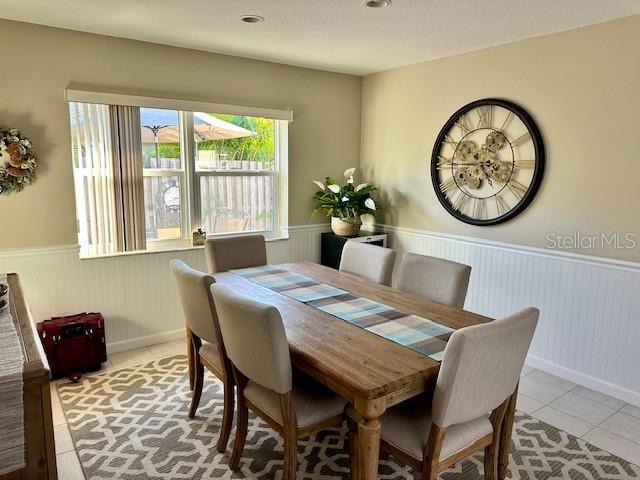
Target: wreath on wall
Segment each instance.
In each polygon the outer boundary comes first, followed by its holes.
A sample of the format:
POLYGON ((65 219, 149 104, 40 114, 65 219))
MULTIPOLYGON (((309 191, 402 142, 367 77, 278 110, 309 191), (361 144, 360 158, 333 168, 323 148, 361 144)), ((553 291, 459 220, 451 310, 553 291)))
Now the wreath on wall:
POLYGON ((0 194, 5 195, 20 192, 27 186, 32 184, 36 180, 36 175, 35 171, 38 163, 37 156, 33 150, 31 140, 15 129, 7 129, 0 127, 0 194))

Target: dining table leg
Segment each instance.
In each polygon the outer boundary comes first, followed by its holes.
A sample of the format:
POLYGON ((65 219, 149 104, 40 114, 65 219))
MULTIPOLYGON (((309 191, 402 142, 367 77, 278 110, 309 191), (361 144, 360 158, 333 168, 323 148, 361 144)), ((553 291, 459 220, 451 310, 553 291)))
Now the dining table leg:
POLYGON ((378 468, 380 444, 380 435, 381 423, 379 418, 369 418, 361 417, 357 425, 357 434, 356 438, 357 444, 357 454, 359 466, 358 473, 360 477, 358 480, 373 480, 378 478, 378 468))
POLYGON ((518 389, 518 385, 516 388, 509 401, 501 429, 501 434, 499 446, 498 463, 498 480, 505 480, 508 471, 511 440, 515 414, 518 389))
POLYGON ((376 480, 378 477, 378 469, 380 445, 381 422, 380 418, 384 412, 385 408, 385 402, 381 399, 376 400, 356 401, 354 406, 360 415, 356 427, 356 432, 353 438, 356 444, 353 450, 357 458, 356 462, 357 466, 356 472, 352 475, 352 480, 376 480))

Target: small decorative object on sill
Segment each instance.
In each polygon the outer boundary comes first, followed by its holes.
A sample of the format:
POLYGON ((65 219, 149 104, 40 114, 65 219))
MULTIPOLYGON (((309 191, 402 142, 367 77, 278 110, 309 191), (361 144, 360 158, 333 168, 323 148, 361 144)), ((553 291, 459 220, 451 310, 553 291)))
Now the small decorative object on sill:
POLYGON ((36 153, 32 149, 32 144, 30 139, 26 137, 19 131, 15 129, 7 129, 0 127, 0 195, 4 195, 21 192, 25 187, 34 183, 36 176, 35 172, 38 162, 36 153))
POLYGON ((197 231, 193 231, 193 240, 192 242, 193 246, 200 246, 204 245, 206 238, 207 235, 205 231, 198 227, 197 231))
POLYGON ((332 229, 336 235, 351 237, 357 236, 362 225, 361 216, 365 214, 375 215, 377 207, 372 195, 376 188, 366 182, 354 186, 355 168, 349 168, 343 173, 346 180, 345 185, 340 185, 330 177, 325 177, 325 182, 313 181, 319 189, 313 196, 315 206, 314 214, 319 212, 331 217, 331 223, 332 229))

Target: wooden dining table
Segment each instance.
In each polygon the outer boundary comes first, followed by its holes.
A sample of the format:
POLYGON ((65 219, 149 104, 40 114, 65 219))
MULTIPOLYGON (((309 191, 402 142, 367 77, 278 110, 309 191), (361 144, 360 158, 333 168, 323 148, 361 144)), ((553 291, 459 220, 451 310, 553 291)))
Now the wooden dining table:
MULTIPOLYGON (((357 452, 359 477, 363 480, 377 479, 381 426, 381 417, 387 408, 433 389, 438 373, 440 362, 404 346, 370 332, 332 315, 258 284, 233 272, 215 273, 215 280, 257 300, 275 306, 281 313, 287 336, 293 365, 349 401, 360 415, 357 425, 357 452)), ((475 313, 427 300, 423 297, 370 282, 358 276, 309 262, 282 264, 283 269, 309 277, 317 281, 390 306, 404 313, 420 316, 455 329, 488 322, 493 319, 475 313)), ((499 461, 499 479, 506 476, 511 430, 515 406, 515 392, 504 424, 499 461)))

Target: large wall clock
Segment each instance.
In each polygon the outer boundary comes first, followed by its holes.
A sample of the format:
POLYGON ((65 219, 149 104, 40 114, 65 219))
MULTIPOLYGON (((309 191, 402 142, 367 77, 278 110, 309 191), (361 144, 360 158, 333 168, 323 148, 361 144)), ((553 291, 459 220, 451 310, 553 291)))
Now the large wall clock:
POLYGON ((539 130, 532 118, 525 110, 512 102, 500 99, 489 98, 475 101, 464 106, 454 113, 441 130, 434 145, 431 161, 432 182, 437 196, 444 208, 452 215, 463 222, 474 225, 495 225, 511 219, 520 213, 529 205, 539 188, 543 175, 545 160, 544 144, 539 130))

